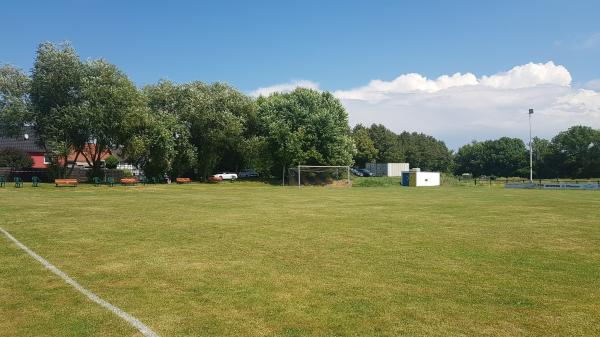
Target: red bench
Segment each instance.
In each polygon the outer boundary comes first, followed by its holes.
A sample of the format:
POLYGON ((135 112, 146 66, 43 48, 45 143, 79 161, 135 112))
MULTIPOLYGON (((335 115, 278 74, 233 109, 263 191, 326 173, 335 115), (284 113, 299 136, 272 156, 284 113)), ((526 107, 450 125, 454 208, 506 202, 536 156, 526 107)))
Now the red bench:
POLYGON ((135 178, 123 178, 119 180, 122 185, 136 185, 138 182, 139 181, 135 178))
POLYGON ((78 180, 76 179, 56 179, 54 180, 56 187, 67 186, 69 186, 76 187, 78 183, 78 180))
POLYGON ((176 178, 176 183, 179 184, 183 184, 190 183, 193 181, 189 178, 176 178))

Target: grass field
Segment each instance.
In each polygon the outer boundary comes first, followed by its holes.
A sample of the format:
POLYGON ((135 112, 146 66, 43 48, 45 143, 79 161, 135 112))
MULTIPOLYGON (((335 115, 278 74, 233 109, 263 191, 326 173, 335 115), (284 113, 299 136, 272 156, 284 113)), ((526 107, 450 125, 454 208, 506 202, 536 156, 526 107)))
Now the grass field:
MULTIPOLYGON (((161 336, 600 336, 600 192, 592 191, 505 190, 501 188, 446 187, 427 189, 391 187, 347 188, 284 188, 253 183, 236 184, 128 187, 99 187, 55 188, 51 186, 0 189, 0 226, 92 291, 143 321, 161 336)), ((4 237, 0 238, 0 336, 140 336, 134 328, 81 295, 4 237)))

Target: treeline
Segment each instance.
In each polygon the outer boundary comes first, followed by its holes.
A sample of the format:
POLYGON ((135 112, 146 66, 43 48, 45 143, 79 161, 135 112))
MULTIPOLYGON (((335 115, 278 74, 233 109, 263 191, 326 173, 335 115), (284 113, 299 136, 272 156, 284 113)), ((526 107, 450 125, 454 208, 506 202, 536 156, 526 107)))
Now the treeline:
MULTIPOLYGON (((600 178, 600 130, 585 126, 574 126, 565 131, 561 132, 550 140, 535 137, 532 142, 533 168, 535 178, 555 178, 559 177, 572 178, 600 178)), ((497 140, 490 140, 482 142, 474 142, 460 148, 454 157, 455 173, 471 173, 475 176, 483 175, 505 177, 527 177, 529 173, 529 150, 524 142, 520 139, 503 137, 497 140)))
MULTIPOLYGON (((449 150, 443 142, 425 134, 404 132, 396 134, 382 125, 373 124, 369 127, 358 125, 353 128, 352 133, 356 148, 354 159, 356 164, 362 166, 368 162, 408 162, 413 167, 418 167, 425 170, 439 171, 459 175, 467 173, 476 177, 482 176, 511 177, 529 177, 529 148, 521 139, 504 137, 495 140, 475 141, 462 147, 455 153, 449 150)), ((533 170, 535 178, 600 178, 600 130, 585 126, 574 126, 565 131, 561 132, 550 140, 533 138, 533 170)))
MULTIPOLYGON (((207 84, 199 81, 180 84, 164 81, 138 88, 120 69, 104 60, 82 61, 70 44, 43 43, 39 46, 33 68, 29 74, 7 65, 0 67, 0 135, 19 135, 25 125, 35 130, 39 144, 47 153, 58 176, 68 175, 73 166, 64 159, 73 153, 81 154, 95 174, 103 167, 102 155, 109 151, 120 156, 145 171, 147 175, 191 176, 204 178, 217 171, 237 171, 250 167, 264 176, 282 176, 289 167, 299 165, 352 165, 364 167, 367 162, 408 162, 412 167, 458 174, 470 173, 476 176, 527 176, 529 151, 521 139, 507 138, 467 144, 453 154, 443 142, 425 134, 404 132, 397 134, 382 125, 349 127, 347 113, 339 101, 329 93, 306 89, 297 89, 290 93, 278 93, 265 97, 253 98, 224 83, 207 84)), ((534 139, 534 168, 536 177, 600 177, 600 131, 589 127, 577 126, 559 134, 551 140, 534 139)))
POLYGON ((368 162, 405 162, 410 163, 411 167, 418 167, 424 170, 448 172, 452 169, 453 153, 448 149, 443 141, 438 140, 431 136, 415 132, 411 133, 407 132, 396 134, 382 125, 374 124, 368 127, 359 124, 353 128, 352 134, 356 148, 354 159, 356 164, 362 167, 368 162))
POLYGON ((346 112, 338 100, 329 93, 305 89, 254 99, 224 83, 208 84, 201 82, 179 84, 163 81, 139 89, 115 66, 103 60, 82 61, 70 44, 59 45, 44 43, 39 46, 30 76, 11 66, 0 67, 0 131, 5 135, 19 135, 24 125, 34 128, 40 145, 51 157, 52 165, 60 175, 68 175, 73 166, 63 159, 73 152, 83 156, 95 175, 102 167, 102 155, 108 151, 117 153, 152 176, 166 174, 176 177, 182 175, 205 177, 219 170, 236 171, 245 168, 252 168, 264 175, 281 175, 288 166, 302 164, 327 165, 352 165, 354 148, 346 112))

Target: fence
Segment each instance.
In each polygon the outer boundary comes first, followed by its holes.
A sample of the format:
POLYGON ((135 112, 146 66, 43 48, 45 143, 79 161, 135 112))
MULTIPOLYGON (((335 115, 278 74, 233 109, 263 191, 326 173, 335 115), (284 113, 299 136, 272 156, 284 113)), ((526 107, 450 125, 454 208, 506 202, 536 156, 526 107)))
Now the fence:
MULTIPOLYGON (((7 182, 12 182, 16 176, 26 182, 30 182, 34 176, 39 178, 41 182, 53 182, 54 176, 50 170, 45 168, 21 170, 14 170, 10 168, 0 168, 0 176, 4 177, 7 182)), ((74 168, 68 178, 78 179, 81 182, 88 182, 90 169, 82 168, 74 168)), ((102 172, 104 176, 98 178, 104 179, 111 177, 116 181, 124 177, 123 171, 118 169, 103 169, 102 172)))
MULTIPOLYGON (((516 177, 508 178, 499 178, 481 177, 475 178, 453 177, 444 176, 443 178, 445 184, 450 185, 473 186, 498 186, 502 187, 508 184, 527 184, 531 183, 529 179, 516 177)), ((600 185, 600 179, 596 178, 590 178, 586 179, 582 178, 578 179, 558 178, 552 179, 534 179, 532 183, 539 187, 548 184, 595 184, 600 185)))

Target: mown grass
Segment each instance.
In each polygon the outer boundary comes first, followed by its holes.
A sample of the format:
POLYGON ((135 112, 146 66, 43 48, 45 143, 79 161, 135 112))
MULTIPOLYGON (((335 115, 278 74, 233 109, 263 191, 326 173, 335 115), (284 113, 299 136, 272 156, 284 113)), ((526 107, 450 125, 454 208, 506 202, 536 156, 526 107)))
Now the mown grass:
MULTIPOLYGON (((99 187, 55 188, 50 186, 0 189, 0 226, 94 292, 144 321, 162 336, 600 336, 600 192, 592 191, 505 190, 498 188, 404 188, 382 187, 362 188, 280 187, 251 183, 236 184, 128 187, 99 187)), ((135 336, 137 331, 81 296, 3 237, 0 241, 0 336, 135 336)))

